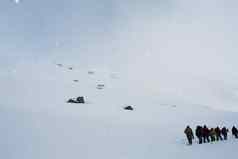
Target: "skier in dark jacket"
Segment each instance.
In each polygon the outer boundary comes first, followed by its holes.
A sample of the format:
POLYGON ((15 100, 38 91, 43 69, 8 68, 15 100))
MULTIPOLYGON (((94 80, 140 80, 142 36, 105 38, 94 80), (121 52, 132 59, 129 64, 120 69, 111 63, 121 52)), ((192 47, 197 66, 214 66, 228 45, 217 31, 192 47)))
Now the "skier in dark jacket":
POLYGON ((185 133, 188 140, 189 145, 192 145, 192 139, 194 139, 194 137, 192 129, 191 129, 188 125, 184 131, 184 133, 185 133))
POLYGON ((221 136, 221 131, 219 127, 217 126, 215 129, 216 135, 216 139, 217 141, 222 140, 223 140, 221 136))
POLYGON ((232 135, 233 135, 236 137, 234 138, 238 138, 238 130, 234 125, 232 128, 232 135))
POLYGON ((202 133, 203 128, 201 126, 197 126, 195 132, 196 135, 199 141, 199 144, 202 144, 202 137, 203 131, 202 133))
POLYGON ((205 144, 207 140, 208 144, 210 141, 209 137, 210 133, 210 131, 205 124, 202 130, 203 136, 203 141, 205 144))
POLYGON ((221 133, 225 141, 226 139, 227 141, 227 133, 230 131, 225 127, 224 126, 221 130, 221 133))

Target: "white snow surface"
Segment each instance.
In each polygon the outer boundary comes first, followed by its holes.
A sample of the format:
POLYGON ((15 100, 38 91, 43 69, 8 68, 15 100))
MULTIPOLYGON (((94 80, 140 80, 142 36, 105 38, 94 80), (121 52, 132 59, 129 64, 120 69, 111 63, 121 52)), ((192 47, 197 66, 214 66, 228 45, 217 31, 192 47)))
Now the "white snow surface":
POLYGON ((234 83, 229 81, 224 82, 207 80, 203 78, 190 78, 180 75, 176 78, 168 74, 154 80, 150 80, 131 76, 126 73, 94 68, 82 68, 76 65, 67 66, 63 63, 63 68, 51 63, 36 63, 31 65, 25 64, 12 69, 1 70, 0 79, 1 94, 0 109, 0 157, 4 159, 93 159, 174 159, 180 158, 187 159, 214 158, 218 159, 233 158, 238 154, 235 149, 238 145, 238 141, 229 134, 229 141, 222 141, 211 144, 198 145, 195 139, 193 146, 187 146, 184 130, 188 124, 194 129, 197 124, 205 124, 209 127, 224 126, 230 127, 238 123, 238 116, 236 102, 237 91, 234 83), (66 104, 67 99, 84 95, 87 104, 66 104), (122 108, 128 105, 134 106, 135 111, 126 111, 122 108), (105 84, 104 88, 100 90, 96 88, 98 84, 105 84), (93 69, 94 74, 87 74, 93 69), (68 70, 70 66, 74 70, 68 70))

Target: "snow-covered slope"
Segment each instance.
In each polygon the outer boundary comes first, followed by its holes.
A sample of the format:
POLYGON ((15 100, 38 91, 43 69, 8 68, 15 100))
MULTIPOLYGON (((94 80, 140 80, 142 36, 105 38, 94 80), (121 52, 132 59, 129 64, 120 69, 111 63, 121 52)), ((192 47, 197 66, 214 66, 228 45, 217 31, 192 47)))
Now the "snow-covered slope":
POLYGON ((62 67, 52 63, 23 64, 14 69, 1 71, 0 94, 2 98, 0 102, 0 123, 1 127, 0 136, 0 157, 7 159, 61 159, 72 158, 93 159, 97 158, 104 159, 152 159, 161 158, 165 159, 182 158, 188 158, 199 159, 204 155, 208 158, 222 159, 238 155, 234 148, 238 146, 238 141, 230 136, 228 141, 217 142, 213 144, 207 144, 187 146, 183 130, 187 124, 194 128, 198 124, 206 124, 210 127, 221 126, 229 127, 238 123, 238 114, 234 111, 237 110, 234 100, 229 100, 233 92, 235 100, 235 88, 233 84, 216 81, 210 81, 201 78, 177 76, 176 80, 168 74, 163 77, 150 80, 141 76, 134 76, 133 71, 129 74, 124 72, 117 72, 107 69, 92 68, 88 69, 75 65, 68 65, 64 63, 62 67), (86 104, 66 104, 67 99, 83 95, 86 99, 86 104), (131 105, 136 109, 133 111, 124 111, 123 106, 131 105), (105 84, 103 89, 96 89, 98 84, 105 84), (87 72, 94 71, 93 75, 87 72))

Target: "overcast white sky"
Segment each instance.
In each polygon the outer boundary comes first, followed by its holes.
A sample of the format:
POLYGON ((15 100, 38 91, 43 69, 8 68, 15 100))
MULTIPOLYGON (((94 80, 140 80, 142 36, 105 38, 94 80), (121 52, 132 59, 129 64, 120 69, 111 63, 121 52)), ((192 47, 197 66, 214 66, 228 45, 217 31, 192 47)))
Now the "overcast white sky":
POLYGON ((73 59, 79 64, 90 67, 98 66, 107 67, 138 69, 166 69, 171 71, 196 72, 204 72, 204 69, 208 74, 216 72, 223 73, 236 72, 236 62, 238 49, 236 43, 238 39, 238 26, 237 22, 238 10, 238 2, 234 0, 202 0, 198 1, 194 0, 146 0, 142 1, 123 0, 119 1, 105 0, 100 1, 96 0, 89 0, 85 1, 77 0, 42 0, 38 1, 26 0, 20 0, 18 4, 14 3, 14 0, 2 0, 0 3, 0 17, 1 21, 0 30, 0 39, 1 45, 0 49, 1 67, 3 67, 7 64, 12 64, 18 61, 42 60, 49 59, 61 61, 69 59, 73 59))

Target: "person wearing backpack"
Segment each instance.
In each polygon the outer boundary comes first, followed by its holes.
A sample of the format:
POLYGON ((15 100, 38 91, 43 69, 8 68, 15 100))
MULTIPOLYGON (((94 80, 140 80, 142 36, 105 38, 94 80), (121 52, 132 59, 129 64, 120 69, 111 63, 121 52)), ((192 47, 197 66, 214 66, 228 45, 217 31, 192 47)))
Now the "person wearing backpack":
POLYGON ((238 138, 238 130, 234 125, 232 128, 232 135, 236 137, 234 138, 238 138))
POLYGON ((184 129, 184 133, 185 133, 188 140, 188 144, 191 145, 192 145, 192 141, 194 138, 193 132, 191 128, 189 127, 191 126, 187 126, 185 130, 184 129))
POLYGON ((217 126, 215 129, 216 135, 216 139, 217 141, 222 140, 224 139, 221 137, 221 131, 219 127, 217 126))
POLYGON ((214 128, 211 128, 210 131, 211 142, 214 142, 216 139, 216 133, 214 128))
POLYGON ((210 142, 209 135, 210 132, 206 125, 205 124, 202 131, 203 133, 203 141, 205 144, 207 140, 208 144, 210 142))
POLYGON ((221 129, 221 133, 225 141, 226 139, 227 141, 227 135, 229 131, 226 127, 224 127, 221 129))
POLYGON ((195 134, 197 137, 199 141, 199 144, 202 144, 202 130, 203 128, 202 127, 198 125, 196 128, 195 133, 195 134))

